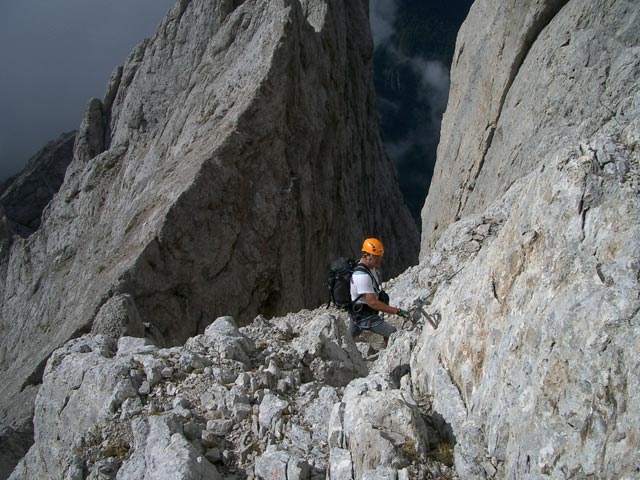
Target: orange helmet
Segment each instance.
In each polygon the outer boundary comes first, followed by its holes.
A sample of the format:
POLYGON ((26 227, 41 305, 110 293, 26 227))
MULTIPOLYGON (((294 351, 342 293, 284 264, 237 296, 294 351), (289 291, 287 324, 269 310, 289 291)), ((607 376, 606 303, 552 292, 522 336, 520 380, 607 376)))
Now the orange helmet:
POLYGON ((364 240, 361 251, 374 255, 384 255, 384 248, 382 243, 378 239, 374 238, 368 238, 364 240))

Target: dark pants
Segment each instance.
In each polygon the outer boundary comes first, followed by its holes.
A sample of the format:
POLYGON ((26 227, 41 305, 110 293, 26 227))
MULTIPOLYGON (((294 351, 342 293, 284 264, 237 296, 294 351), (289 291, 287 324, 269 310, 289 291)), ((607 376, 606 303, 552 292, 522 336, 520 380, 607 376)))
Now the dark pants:
POLYGON ((350 320, 348 328, 348 331, 352 338, 356 338, 363 330, 370 330, 382 336, 387 340, 392 333, 396 332, 396 328, 392 325, 386 322, 376 313, 362 314, 356 314, 352 313, 350 316, 350 320))

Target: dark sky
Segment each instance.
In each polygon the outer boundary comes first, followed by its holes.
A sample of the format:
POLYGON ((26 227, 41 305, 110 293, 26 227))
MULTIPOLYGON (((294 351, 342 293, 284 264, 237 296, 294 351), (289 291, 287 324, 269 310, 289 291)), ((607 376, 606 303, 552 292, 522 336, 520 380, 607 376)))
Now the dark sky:
POLYGON ((61 133, 78 128, 86 105, 91 98, 102 98, 111 73, 116 66, 122 64, 134 46, 154 33, 160 21, 176 0, 0 0, 0 182, 21 170, 28 159, 49 141, 58 137, 61 133))

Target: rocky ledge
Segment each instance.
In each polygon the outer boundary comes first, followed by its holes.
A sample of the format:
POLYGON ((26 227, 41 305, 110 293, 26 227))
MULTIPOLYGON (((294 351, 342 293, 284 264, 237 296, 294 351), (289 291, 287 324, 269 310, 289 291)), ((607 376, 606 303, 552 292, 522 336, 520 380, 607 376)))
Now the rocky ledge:
POLYGON ((355 344, 347 334, 343 315, 333 310, 303 311, 270 321, 259 316, 250 326, 237 328, 231 316, 218 318, 203 334, 189 339, 183 347, 160 348, 141 338, 87 335, 69 342, 50 358, 36 404, 36 442, 10 478, 123 479, 184 479, 249 478, 279 480, 374 478, 439 478, 451 472, 451 446, 433 429, 429 400, 415 400, 407 376, 400 376, 402 354, 376 354, 367 343, 355 344))

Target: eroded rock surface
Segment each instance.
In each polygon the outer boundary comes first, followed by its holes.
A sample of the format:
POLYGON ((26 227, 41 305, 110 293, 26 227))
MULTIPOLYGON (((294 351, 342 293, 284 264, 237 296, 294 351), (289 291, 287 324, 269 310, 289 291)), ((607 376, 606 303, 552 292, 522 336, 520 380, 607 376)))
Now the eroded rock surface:
POLYGON ((410 309, 420 299, 439 324, 435 331, 424 319, 411 323, 390 319, 399 329, 386 350, 361 357, 371 346, 353 343, 346 333, 345 315, 325 308, 268 320, 262 317, 239 329, 230 317, 219 318, 200 335, 188 340, 184 347, 159 348, 142 339, 121 338, 115 351, 113 340, 89 335, 70 342, 49 359, 36 410, 36 443, 14 474, 14 479, 81 471, 91 479, 106 470, 117 478, 145 478, 146 472, 170 471, 177 478, 215 477, 261 479, 392 479, 570 477, 635 478, 640 460, 635 439, 640 420, 637 394, 640 368, 639 310, 640 224, 640 185, 637 150, 638 128, 625 133, 627 142, 613 144, 607 135, 559 152, 540 169, 520 179, 483 213, 465 217, 447 229, 425 261, 385 284, 395 304, 410 309), (62 437, 56 457, 44 464, 41 452, 47 452, 62 437), (82 422, 67 420, 62 400, 75 409, 82 422), (86 391, 95 392, 91 404, 82 405, 74 398, 86 391), (84 365, 99 371, 83 373, 84 365))
POLYGON ((626 125, 637 112, 639 22, 636 1, 545 0, 537 2, 478 0, 473 5, 459 33, 451 71, 451 86, 448 106, 443 118, 442 131, 434 177, 423 211, 422 256, 426 255, 448 225, 466 215, 481 212, 502 195, 519 178, 545 165, 548 159, 560 148, 589 142, 598 131, 607 130, 611 134, 612 117, 626 125))
POLYGON ((432 396, 434 409, 456 437, 455 466, 461 478, 636 478, 640 463, 635 432, 640 421, 637 395, 631 392, 638 386, 640 234, 640 168, 639 163, 640 97, 636 86, 640 71, 640 9, 636 2, 571 0, 567 2, 476 2, 459 36, 453 68, 451 98, 443 126, 436 177, 424 210, 423 240, 420 266, 406 273, 396 294, 419 287, 408 299, 426 295, 432 287, 440 285, 430 307, 442 317, 436 333, 426 328, 411 357, 412 385, 417 396, 432 396))
POLYGON ((263 0, 209 2, 196 0, 177 2, 152 38, 139 45, 110 79, 104 99, 91 101, 79 130, 74 155, 62 187, 45 212, 41 227, 30 238, 11 241, 13 232, 2 216, 1 255, 0 381, 5 389, 0 411, 7 424, 25 404, 16 395, 39 385, 46 360, 54 349, 91 330, 110 334, 144 326, 148 334, 168 345, 179 343, 203 330, 216 316, 231 314, 243 325, 260 313, 269 316, 314 306, 328 300, 324 283, 328 262, 339 255, 352 254, 366 235, 383 237, 387 250, 387 274, 392 276, 417 259, 418 235, 399 192, 393 168, 383 151, 375 110, 371 77, 372 49, 366 2, 263 0), (103 314, 111 308, 120 308, 120 317, 103 314))
MULTIPOLYGON (((43 211, 62 185, 66 170, 73 158, 73 150, 76 132, 72 131, 62 134, 56 139, 50 142, 32 157, 23 171, 18 175, 7 180, 0 188, 0 205, 3 209, 6 216, 10 221, 14 232, 24 237, 28 236, 38 229, 43 211)), ((0 238, 7 236, 0 233, 0 238)))
MULTIPOLYGON (((435 330, 423 319, 408 323, 392 318, 399 330, 381 353, 346 337, 345 317, 334 310, 305 311, 271 319, 260 317, 241 328, 229 317, 221 317, 182 347, 162 348, 142 339, 84 335, 67 343, 47 361, 36 409, 36 442, 12 477, 141 478, 170 470, 175 478, 316 479, 513 478, 637 478, 639 470, 640 302, 640 96, 635 85, 640 67, 639 30, 640 7, 628 0, 506 3, 477 1, 460 36, 456 63, 490 59, 467 84, 455 73, 448 121, 463 130, 443 130, 438 187, 454 210, 428 203, 439 227, 424 222, 428 248, 423 248, 420 263, 386 284, 393 303, 409 310, 419 302, 439 325, 435 330), (444 157, 457 159, 466 174, 452 177, 458 186, 446 185, 444 157), (468 41, 473 32, 493 38, 496 48, 485 48, 480 41, 468 41), (459 156, 446 154, 456 131, 462 139, 459 156), (91 403, 83 406, 77 396, 92 391, 91 403), (473 90, 480 78, 491 93, 473 90), (82 422, 65 418, 74 408, 82 422), (455 100, 476 96, 492 102, 455 100), (490 103, 491 116, 482 110, 490 103)), ((101 310, 105 324, 126 325, 137 316, 124 297, 101 310)), ((309 2, 301 6, 315 32, 319 32, 330 11, 309 2)), ((125 69, 114 77, 114 84, 130 77, 125 69)), ((144 304, 131 292, 141 316, 144 304)), ((175 317, 188 323, 190 310, 175 317)), ((133 124, 143 126, 143 114, 133 124)), ((135 277, 122 284, 135 286, 135 277)), ((141 62, 140 51, 131 60, 141 62)))
POLYGON ((248 327, 238 328, 231 317, 219 317, 203 334, 189 339, 183 347, 160 348, 142 339, 122 337, 117 343, 108 337, 87 335, 71 341, 54 353, 48 363, 36 405, 36 443, 12 475, 12 479, 42 478, 193 479, 204 478, 323 479, 339 469, 339 458, 356 465, 357 478, 382 478, 378 474, 440 471, 447 468, 427 459, 428 437, 423 414, 408 389, 400 390, 379 374, 371 379, 359 378, 368 374, 367 362, 346 333, 345 318, 334 311, 305 311, 270 320, 259 317, 248 327), (341 375, 326 377, 329 370, 341 375))
POLYGON ((613 144, 605 140, 559 152, 542 168, 516 182, 498 202, 481 214, 467 217, 448 228, 426 261, 400 278, 392 292, 398 296, 408 291, 407 303, 440 285, 429 309, 442 317, 437 332, 426 326, 411 357, 410 368, 415 395, 433 398, 433 410, 443 417, 456 439, 456 467, 461 478, 512 477, 594 476, 601 478, 635 478, 639 462, 634 432, 638 427, 638 400, 632 389, 640 382, 638 276, 640 268, 639 225, 636 219, 640 217, 638 157, 631 144, 613 144), (450 281, 443 280, 462 267, 450 281))

